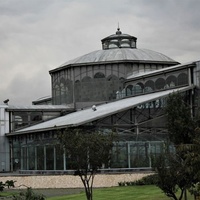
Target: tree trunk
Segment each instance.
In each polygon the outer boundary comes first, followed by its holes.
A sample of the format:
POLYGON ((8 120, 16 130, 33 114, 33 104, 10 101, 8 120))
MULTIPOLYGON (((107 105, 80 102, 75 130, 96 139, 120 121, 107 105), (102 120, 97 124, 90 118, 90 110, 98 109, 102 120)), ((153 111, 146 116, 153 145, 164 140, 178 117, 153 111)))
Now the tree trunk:
POLYGON ((82 176, 81 179, 84 185, 86 196, 87 200, 92 200, 93 198, 93 182, 94 176, 92 176, 92 179, 90 184, 90 179, 85 178, 85 180, 82 176))
POLYGON ((187 190, 185 188, 184 195, 184 199, 187 200, 187 190))
POLYGON ((183 196, 183 194, 184 194, 186 190, 185 189, 181 189, 181 194, 179 198, 179 200, 182 200, 183 196))
POLYGON ((194 195, 194 199, 196 200, 200 200, 200 195, 194 195))

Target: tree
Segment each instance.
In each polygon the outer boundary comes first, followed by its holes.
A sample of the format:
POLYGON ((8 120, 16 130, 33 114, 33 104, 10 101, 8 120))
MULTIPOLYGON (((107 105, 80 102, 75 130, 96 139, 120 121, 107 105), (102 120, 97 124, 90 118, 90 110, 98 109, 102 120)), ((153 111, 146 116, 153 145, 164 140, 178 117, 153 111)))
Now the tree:
POLYGON ((156 161, 156 170, 158 174, 158 180, 157 185, 166 195, 167 196, 174 199, 175 200, 181 200, 184 196, 186 189, 191 187, 191 185, 193 178, 189 172, 188 174, 186 163, 178 154, 174 152, 175 153, 166 153, 162 155, 159 156, 156 161), (176 193, 179 191, 180 189, 180 193, 176 193))
MULTIPOLYGON (((187 168, 189 173, 192 174, 193 178, 193 185, 197 185, 196 184, 199 186, 200 182, 200 132, 199 121, 197 121, 197 126, 194 133, 194 136, 192 144, 190 144, 180 145, 178 148, 179 151, 184 151, 185 153, 185 161, 187 164, 187 168)), ((198 188, 200 189, 200 187, 197 187, 198 188)), ((199 191, 200 194, 200 190, 199 191)))
POLYGON ((170 141, 176 145, 185 144, 190 144, 192 143, 192 139, 194 136, 195 127, 195 123, 194 119, 191 114, 191 109, 189 105, 185 102, 183 101, 184 97, 184 96, 179 93, 173 93, 168 96, 167 101, 166 110, 167 118, 168 132, 170 141))
POLYGON ((197 112, 196 115, 197 116, 193 116, 191 112, 191 108, 184 100, 183 102, 184 96, 178 93, 173 93, 168 97, 166 111, 167 111, 168 119, 168 126, 170 141, 174 143, 176 148, 176 153, 184 160, 185 164, 185 166, 188 172, 193 178, 193 183, 195 183, 200 180, 200 124, 200 119, 197 112))
POLYGON ((181 200, 184 196, 187 200, 186 190, 191 187, 195 180, 195 172, 191 164, 189 164, 188 153, 192 153, 186 147, 193 144, 194 141, 196 122, 195 118, 192 115, 190 106, 183 101, 184 96, 178 93, 174 93, 169 95, 167 99, 166 112, 167 115, 168 133, 170 141, 175 147, 175 151, 173 152, 166 151, 166 153, 160 157, 156 165, 156 170, 158 174, 160 180, 158 185, 163 191, 166 195, 176 200, 181 200), (181 191, 179 198, 176 194, 179 188, 181 191))
POLYGON ((59 139, 60 143, 71 163, 71 167, 76 171, 74 175, 78 175, 80 177, 85 189, 87 200, 93 200, 93 184, 94 178, 99 169, 101 169, 103 165, 108 167, 110 161, 114 138, 113 133, 105 134, 101 132, 97 131, 93 131, 84 129, 76 129, 68 128, 59 134, 59 139))

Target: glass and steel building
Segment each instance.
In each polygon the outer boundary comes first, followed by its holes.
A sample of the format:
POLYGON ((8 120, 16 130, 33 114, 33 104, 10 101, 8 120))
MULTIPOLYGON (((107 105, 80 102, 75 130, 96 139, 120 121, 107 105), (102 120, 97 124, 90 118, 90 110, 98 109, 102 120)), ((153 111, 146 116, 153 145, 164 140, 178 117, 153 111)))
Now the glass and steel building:
POLYGON ((137 169, 150 169, 153 165, 155 156, 161 153, 167 148, 174 148, 168 144, 165 110, 166 98, 170 93, 180 91, 191 106, 194 114, 199 105, 198 92, 200 78, 199 74, 200 66, 200 62, 192 62, 185 64, 181 64, 162 54, 151 50, 141 49, 137 49, 137 38, 128 34, 124 34, 118 29, 115 34, 102 39, 102 50, 95 51, 69 61, 58 67, 50 71, 52 88, 52 97, 45 98, 35 101, 33 107, 19 107, 5 106, 4 111, 8 117, 8 127, 5 131, 9 149, 9 170, 24 173, 58 173, 69 172, 73 169, 70 164, 70 158, 58 147, 57 136, 58 130, 62 130, 68 127, 81 127, 87 129, 97 129, 105 132, 109 131, 114 127, 120 138, 114 145, 110 168, 101 169, 107 171, 127 171, 137 169), (40 105, 43 104, 49 104, 50 101, 53 105, 40 105))

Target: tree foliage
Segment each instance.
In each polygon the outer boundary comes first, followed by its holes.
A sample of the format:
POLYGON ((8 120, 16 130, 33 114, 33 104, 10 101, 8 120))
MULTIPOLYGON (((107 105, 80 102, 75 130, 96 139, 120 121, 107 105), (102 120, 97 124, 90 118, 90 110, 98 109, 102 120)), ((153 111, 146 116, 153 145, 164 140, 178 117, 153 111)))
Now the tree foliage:
POLYGON ((181 200, 184 196, 186 200, 187 198, 186 193, 187 189, 191 187, 196 180, 196 174, 197 170, 194 170, 194 161, 196 157, 194 157, 195 152, 191 149, 194 148, 194 143, 196 135, 197 120, 193 117, 190 106, 184 102, 184 96, 178 93, 174 93, 169 95, 167 102, 166 111, 167 115, 168 131, 170 141, 173 145, 174 143, 175 151, 173 152, 166 151, 164 155, 161 155, 156 165, 156 170, 158 174, 160 180, 158 185, 163 191, 167 196, 176 200, 181 200), (177 197, 177 191, 180 190, 180 195, 181 196, 177 197))
POLYGON ((192 143, 192 139, 194 135, 195 125, 194 119, 191 115, 191 109, 189 105, 185 102, 183 101, 183 97, 181 94, 177 93, 171 93, 167 99, 167 104, 166 108, 167 118, 168 131, 170 140, 172 142, 176 145, 183 144, 188 144, 192 143))
POLYGON ((92 200, 93 196, 92 190, 93 186, 94 176, 103 165, 108 167, 110 162, 111 155, 111 151, 113 146, 114 136, 113 138, 113 133, 108 134, 104 134, 101 132, 82 129, 75 129, 69 128, 62 132, 59 136, 60 143, 64 150, 69 160, 70 160, 71 166, 75 171, 75 175, 78 175, 81 179, 85 188, 86 196, 88 200, 92 200))
POLYGON ((190 188, 193 178, 189 172, 188 174, 186 163, 177 153, 165 153, 164 155, 160 155, 157 160, 156 167, 157 165, 156 170, 158 174, 158 181, 156 185, 169 197, 174 199, 175 200, 181 200, 183 197, 187 188, 190 188), (179 191, 180 189, 180 193, 176 193, 179 191))
POLYGON ((194 134, 194 136, 192 144, 179 145, 177 148, 178 151, 185 152, 184 157, 185 155, 185 161, 187 165, 188 172, 193 175, 193 183, 195 184, 200 181, 200 127, 196 127, 194 134))

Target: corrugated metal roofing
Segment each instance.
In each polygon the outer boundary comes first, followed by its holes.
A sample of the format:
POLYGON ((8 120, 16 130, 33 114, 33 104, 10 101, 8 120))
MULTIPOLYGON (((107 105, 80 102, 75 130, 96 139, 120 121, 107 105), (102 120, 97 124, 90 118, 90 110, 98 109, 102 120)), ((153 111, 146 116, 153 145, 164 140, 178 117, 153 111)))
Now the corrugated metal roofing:
POLYGON ((145 49, 127 48, 119 48, 115 49, 101 50, 94 51, 85 55, 79 57, 75 59, 69 61, 65 63, 60 66, 61 67, 69 65, 82 64, 90 63, 103 62, 125 61, 140 61, 164 62, 170 62, 177 63, 177 62, 163 54, 150 50, 145 49))
POLYGON ((182 87, 184 88, 168 90, 155 93, 148 94, 134 97, 132 97, 101 105, 97 106, 97 110, 93 112, 92 108, 87 109, 79 111, 60 117, 39 124, 17 131, 16 134, 25 133, 31 132, 42 131, 53 129, 70 126, 77 126, 82 125, 107 116, 135 107, 138 105, 166 96, 173 92, 178 91, 183 91, 193 88, 191 87, 182 87))

